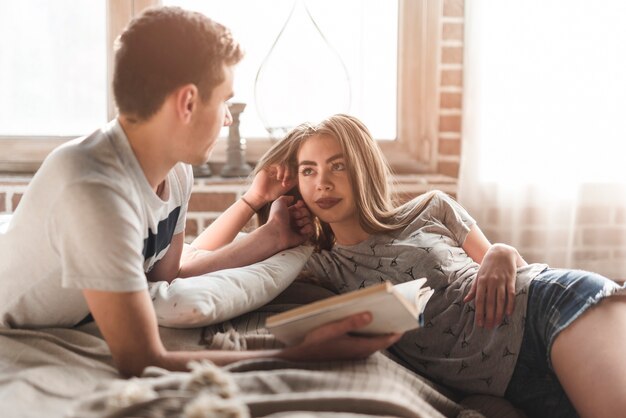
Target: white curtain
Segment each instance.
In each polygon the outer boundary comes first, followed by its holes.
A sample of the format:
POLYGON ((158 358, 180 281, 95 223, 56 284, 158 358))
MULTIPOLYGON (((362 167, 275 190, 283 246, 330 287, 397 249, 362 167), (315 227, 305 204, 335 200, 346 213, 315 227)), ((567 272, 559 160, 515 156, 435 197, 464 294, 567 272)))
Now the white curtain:
POLYGON ((548 262, 553 267, 580 268, 595 271, 615 279, 626 279, 626 3, 618 0, 467 0, 466 4, 465 36, 463 139, 459 199, 475 218, 492 242, 506 242, 516 246, 527 260, 548 262))

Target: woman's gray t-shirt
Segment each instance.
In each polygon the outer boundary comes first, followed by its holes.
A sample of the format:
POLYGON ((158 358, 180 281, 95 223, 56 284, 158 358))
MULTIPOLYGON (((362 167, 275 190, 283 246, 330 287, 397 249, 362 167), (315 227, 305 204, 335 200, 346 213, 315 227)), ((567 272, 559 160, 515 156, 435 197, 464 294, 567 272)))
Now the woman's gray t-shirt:
MULTIPOLYGON (((395 284, 423 277, 428 279, 427 285, 436 290, 425 308, 423 327, 405 334, 393 351, 417 371, 451 387, 473 393, 483 393, 502 396, 512 375, 523 335, 529 283, 538 274, 548 266, 541 264, 534 264, 518 269, 516 284, 516 303, 513 315, 505 318, 502 324, 492 330, 476 327, 474 321, 474 301, 464 304, 463 299, 468 292, 480 266, 465 253, 462 246, 471 227, 476 223, 461 205, 444 193, 437 192, 419 215, 403 230, 389 234, 372 235, 366 240, 354 246, 335 245, 332 250, 313 254, 306 267, 325 285, 340 294, 388 280, 395 284)), ((418 197, 412 203, 418 205, 423 198, 418 197)))

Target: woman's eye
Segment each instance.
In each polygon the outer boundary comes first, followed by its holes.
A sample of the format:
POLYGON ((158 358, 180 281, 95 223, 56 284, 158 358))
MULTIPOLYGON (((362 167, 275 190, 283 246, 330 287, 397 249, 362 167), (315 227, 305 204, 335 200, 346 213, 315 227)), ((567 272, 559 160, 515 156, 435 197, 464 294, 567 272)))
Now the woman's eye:
POLYGON ((335 162, 337 163, 333 163, 332 167, 331 165, 333 171, 341 171, 345 170, 345 163, 341 162, 335 162))
POLYGON ((304 176, 308 176, 312 174, 313 174, 313 170, 310 168, 305 168, 300 171, 300 174, 304 176))

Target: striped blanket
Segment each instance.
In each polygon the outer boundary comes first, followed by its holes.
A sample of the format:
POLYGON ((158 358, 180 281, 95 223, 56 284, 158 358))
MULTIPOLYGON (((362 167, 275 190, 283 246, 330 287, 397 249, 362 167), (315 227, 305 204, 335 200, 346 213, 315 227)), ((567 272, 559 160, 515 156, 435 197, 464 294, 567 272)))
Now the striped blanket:
MULTIPOLYGON (((220 369, 207 362, 192 364, 192 372, 171 372, 156 368, 147 368, 141 378, 123 379, 118 375, 106 344, 100 336, 94 323, 74 329, 14 330, 0 328, 0 415, 10 417, 163 417, 167 416, 206 417, 283 417, 306 418, 322 417, 359 418, 378 416, 411 418, 426 417, 485 417, 516 418, 523 417, 502 399, 481 396, 462 399, 409 371, 382 353, 377 353, 366 360, 317 363, 294 363, 269 359, 239 362, 220 369)), ((274 304, 215 326, 185 330, 161 328, 161 336, 167 348, 188 350, 211 349, 244 350, 276 347, 278 343, 262 326, 267 315, 286 306, 274 304)))

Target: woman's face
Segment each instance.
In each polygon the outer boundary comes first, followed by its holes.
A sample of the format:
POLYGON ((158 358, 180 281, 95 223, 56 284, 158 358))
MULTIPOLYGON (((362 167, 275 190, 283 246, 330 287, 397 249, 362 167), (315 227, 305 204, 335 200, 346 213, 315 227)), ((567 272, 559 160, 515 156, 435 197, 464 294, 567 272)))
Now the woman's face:
POLYGON ((298 176, 299 188, 304 201, 309 208, 321 221, 331 224, 358 222, 356 207, 352 188, 347 170, 345 157, 339 143, 335 138, 325 135, 314 135, 306 140, 301 146, 298 153, 298 176))

